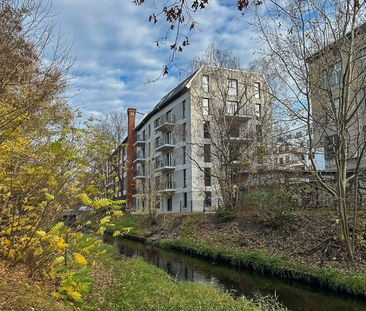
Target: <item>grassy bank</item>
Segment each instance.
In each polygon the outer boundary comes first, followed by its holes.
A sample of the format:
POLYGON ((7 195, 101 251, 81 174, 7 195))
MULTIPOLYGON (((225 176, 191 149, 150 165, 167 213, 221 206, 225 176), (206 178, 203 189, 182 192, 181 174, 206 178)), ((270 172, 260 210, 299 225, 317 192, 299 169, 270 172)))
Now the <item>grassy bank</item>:
MULTIPOLYGON (((90 272, 91 276, 94 278, 95 282, 90 292, 85 298, 85 304, 80 306, 84 310, 224 310, 246 310, 251 311, 266 310, 266 307, 262 307, 244 298, 236 299, 210 284, 204 283, 197 283, 178 281, 175 280, 162 270, 146 263, 140 258, 122 259, 118 258, 113 247, 100 243, 93 251, 90 259, 96 261, 90 272)), ((87 239, 84 243, 88 243, 87 239)))
MULTIPOLYGON (((87 281, 88 287, 82 294, 82 301, 73 303, 57 300, 51 295, 55 288, 30 283, 25 274, 18 278, 0 279, 0 310, 27 310, 31 307, 35 310, 54 310, 58 311, 77 310, 137 310, 220 310, 224 311, 230 310, 261 311, 268 310, 268 305, 264 303, 255 303, 244 298, 237 299, 208 283, 196 283, 184 281, 178 281, 162 270, 146 263, 140 258, 122 258, 116 253, 116 249, 112 245, 107 245, 94 238, 84 237, 74 246, 73 251, 80 251, 86 248, 90 250, 85 255, 89 263, 87 266, 71 267, 76 283, 87 281), (94 247, 89 247, 92 243, 94 247)), ((10 275, 10 271, 4 269, 4 273, 10 275)), ((281 310, 279 307, 272 310, 281 310)))
POLYGON ((331 212, 327 210, 286 210, 279 212, 277 210, 259 211, 249 209, 237 216, 236 220, 226 223, 216 223, 213 215, 202 214, 182 215, 159 215, 156 219, 156 224, 151 227, 147 216, 129 215, 123 217, 118 225, 122 227, 131 224, 136 227, 130 233, 138 237, 147 236, 156 242, 160 247, 167 248, 215 260, 220 260, 232 265, 241 266, 254 271, 273 275, 280 278, 301 281, 318 285, 335 291, 339 291, 354 295, 366 297, 366 285, 365 260, 361 257, 353 263, 348 260, 336 238, 335 232, 336 228, 335 224, 329 225, 331 212))
POLYGON ((313 268, 303 264, 299 264, 289 260, 289 258, 269 256, 259 252, 244 253, 233 249, 211 247, 202 242, 197 241, 183 240, 160 240, 157 245, 162 248, 169 249, 200 256, 206 258, 229 263, 232 265, 244 267, 253 271, 270 274, 283 279, 297 280, 315 284, 337 291, 345 292, 354 295, 366 297, 366 273, 354 275, 330 267, 326 268, 313 268))

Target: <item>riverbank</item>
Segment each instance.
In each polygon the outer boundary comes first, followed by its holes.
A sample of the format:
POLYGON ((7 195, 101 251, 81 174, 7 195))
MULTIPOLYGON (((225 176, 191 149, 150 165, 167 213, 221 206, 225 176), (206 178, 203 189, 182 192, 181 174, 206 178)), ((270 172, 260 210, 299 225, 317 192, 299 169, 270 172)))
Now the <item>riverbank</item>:
POLYGON ((343 252, 336 237, 336 221, 332 222, 332 213, 328 210, 287 210, 280 214, 269 214, 262 215, 249 210, 244 215, 240 215, 233 221, 226 223, 218 223, 213 214, 175 215, 158 215, 153 224, 148 216, 128 215, 117 226, 128 225, 133 228, 129 233, 139 238, 144 237, 161 247, 199 256, 213 260, 219 260, 232 265, 241 266, 258 272, 270 274, 283 279, 296 280, 317 285, 329 289, 359 296, 366 297, 366 264, 362 254, 363 249, 359 249, 357 262, 350 262, 347 257, 347 253, 343 252))
POLYGON ((0 280, 0 310, 27 310, 31 307, 37 310, 54 310, 58 311, 77 310, 190 310, 237 310, 254 311, 267 310, 267 306, 252 302, 244 298, 235 299, 235 298, 209 283, 195 283, 183 281, 177 281, 162 270, 144 262, 141 258, 122 259, 117 253, 115 248, 93 238, 85 237, 78 244, 78 248, 83 249, 92 243, 96 245, 85 256, 90 264, 86 267, 73 270, 79 280, 88 280, 89 288, 86 292, 82 293, 82 301, 73 304, 56 300, 52 295, 53 285, 44 283, 36 283, 29 279, 23 272, 21 277, 10 278, 12 272, 4 268, 0 280))

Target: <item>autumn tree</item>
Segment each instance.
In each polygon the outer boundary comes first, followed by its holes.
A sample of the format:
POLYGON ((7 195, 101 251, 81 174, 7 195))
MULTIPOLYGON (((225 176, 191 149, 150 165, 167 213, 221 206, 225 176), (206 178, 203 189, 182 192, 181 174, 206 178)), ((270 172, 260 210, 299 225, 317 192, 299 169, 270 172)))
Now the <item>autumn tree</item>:
MULTIPOLYGON (((87 122, 80 127, 73 111, 65 100, 64 92, 67 88, 69 62, 66 48, 57 41, 52 59, 43 54, 51 42, 52 30, 47 22, 49 15, 49 5, 36 1, 1 1, 0 8, 0 64, 0 117, 0 257, 9 265, 27 264, 29 274, 41 274, 53 278, 64 261, 69 246, 68 239, 78 227, 65 227, 65 219, 80 214, 80 205, 87 206, 88 214, 95 216, 95 225, 102 235, 108 224, 121 215, 120 202, 115 202, 104 197, 98 190, 95 184, 96 173, 90 164, 95 146, 92 128, 87 122)), ((64 293, 70 299, 79 299, 80 295, 74 287, 64 293)), ((86 263, 81 254, 72 254, 77 263, 86 263)), ((76 224, 85 227, 85 223, 80 222, 76 224)))

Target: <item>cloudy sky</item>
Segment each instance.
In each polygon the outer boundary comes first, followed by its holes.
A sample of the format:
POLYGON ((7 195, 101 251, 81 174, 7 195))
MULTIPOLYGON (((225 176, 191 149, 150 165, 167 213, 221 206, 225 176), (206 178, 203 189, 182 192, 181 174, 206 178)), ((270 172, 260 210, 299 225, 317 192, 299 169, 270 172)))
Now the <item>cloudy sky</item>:
MULTIPOLYGON (((150 4, 154 1, 149 1, 143 6, 132 5, 132 0, 54 0, 53 5, 56 20, 65 38, 72 41, 72 51, 75 56, 75 63, 71 73, 75 90, 70 98, 71 103, 88 114, 100 115, 115 110, 125 110, 129 107, 135 107, 141 112, 147 112, 168 92, 179 83, 180 78, 176 71, 172 70, 170 74, 153 83, 147 82, 158 77, 169 56, 169 50, 164 48, 157 48, 153 43, 164 35, 168 25, 162 22, 153 25, 147 21, 149 14, 155 10, 150 4)), ((176 62, 183 68, 188 68, 189 61, 195 56, 202 55, 210 43, 214 43, 222 49, 231 49, 235 55, 240 57, 242 66, 246 65, 255 57, 254 52, 259 45, 255 40, 255 34, 246 23, 245 19, 240 19, 235 7, 226 6, 227 0, 210 0, 208 9, 204 10, 195 17, 199 24, 200 30, 192 33, 190 37, 190 46, 177 56, 176 62)))

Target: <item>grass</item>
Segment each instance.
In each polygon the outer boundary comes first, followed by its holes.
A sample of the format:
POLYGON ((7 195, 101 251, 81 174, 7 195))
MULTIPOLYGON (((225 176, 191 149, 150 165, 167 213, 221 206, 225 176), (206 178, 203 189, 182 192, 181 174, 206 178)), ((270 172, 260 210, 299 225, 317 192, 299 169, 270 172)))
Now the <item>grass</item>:
POLYGON ((112 232, 115 230, 121 230, 125 228, 130 228, 130 232, 128 233, 138 236, 142 236, 145 232, 145 224, 148 220, 148 216, 134 215, 125 215, 119 219, 115 224, 115 226, 107 228, 107 232, 112 232))
POLYGON ((163 240, 159 241, 158 246, 167 249, 171 249, 207 258, 226 262, 236 266, 241 266, 257 272, 270 274, 281 278, 308 282, 337 291, 345 292, 354 295, 366 297, 366 273, 354 275, 330 267, 322 268, 314 268, 288 260, 284 257, 279 257, 269 256, 260 252, 244 253, 233 249, 212 247, 202 242, 181 239, 179 240, 163 240))
MULTIPOLYGON (((99 261, 94 267, 92 273, 96 280, 85 300, 84 304, 80 306, 82 310, 202 310, 242 310, 251 311, 268 310, 268 306, 254 303, 244 298, 236 299, 213 285, 206 283, 194 283, 186 281, 177 281, 162 270, 156 267, 146 263, 140 258, 132 258, 122 260, 116 257, 114 247, 101 243, 93 251, 89 259, 99 261)), ((87 238, 81 243, 89 243, 91 238, 87 238)))
POLYGON ((0 310, 6 310, 27 311, 31 310, 54 311, 65 311, 72 310, 71 306, 66 303, 58 301, 51 296, 50 293, 40 288, 35 287, 27 284, 26 281, 27 280, 15 282, 7 282, 3 280, 0 280, 0 310))

